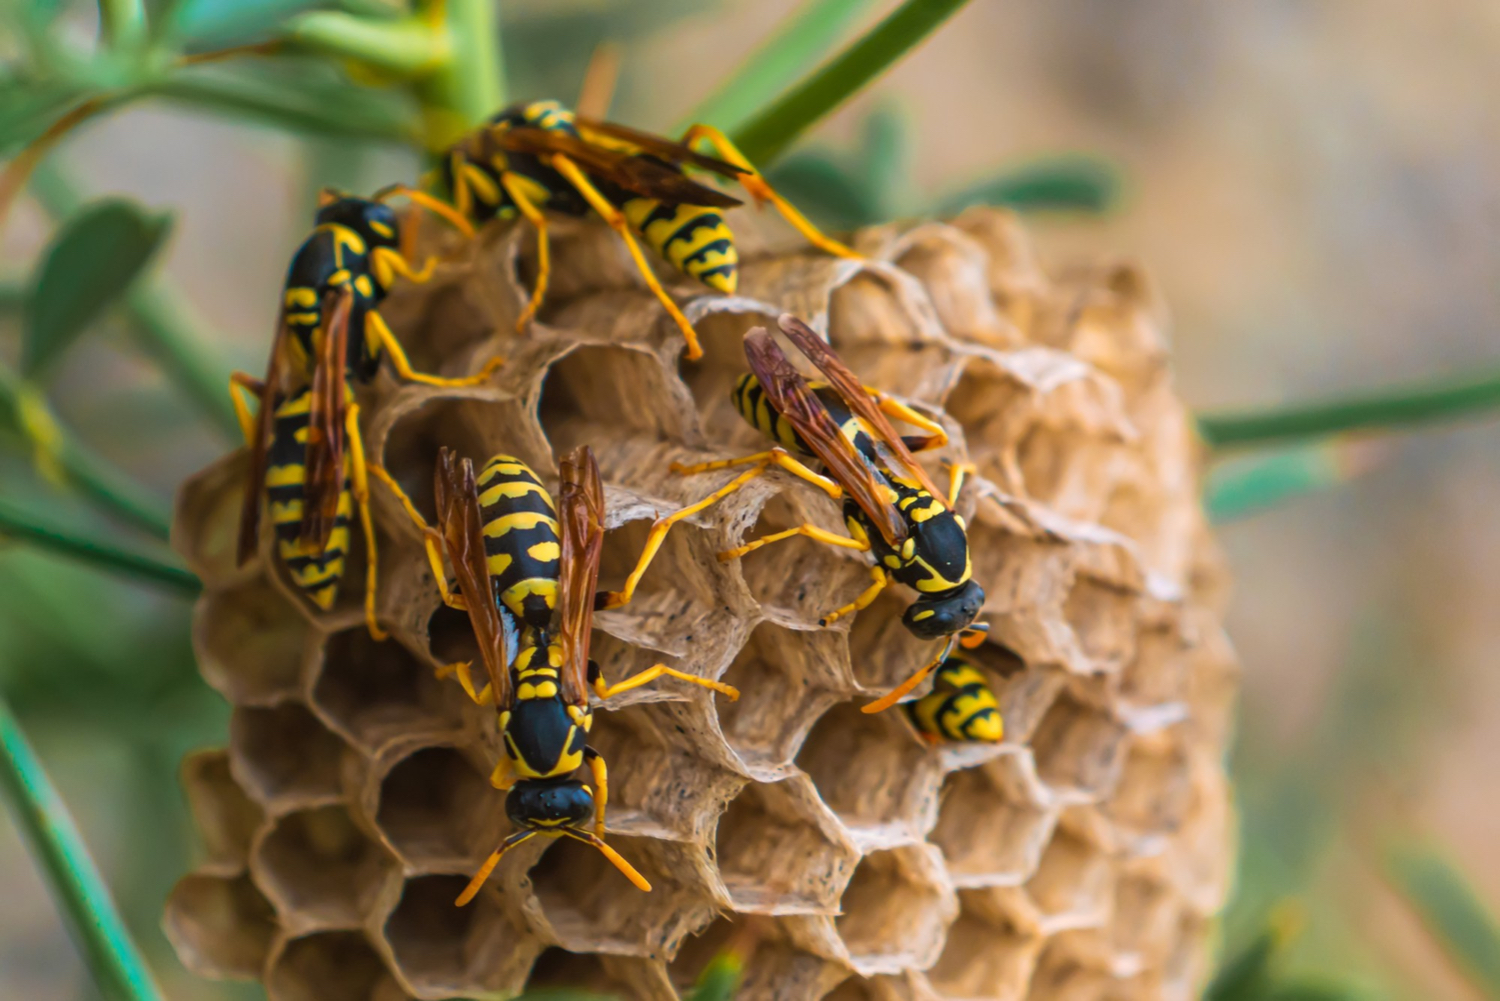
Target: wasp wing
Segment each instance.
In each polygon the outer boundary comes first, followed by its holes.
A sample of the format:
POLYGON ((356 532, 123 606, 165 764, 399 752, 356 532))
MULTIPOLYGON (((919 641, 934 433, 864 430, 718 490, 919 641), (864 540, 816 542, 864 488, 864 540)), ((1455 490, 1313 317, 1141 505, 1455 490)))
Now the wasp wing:
MULTIPOLYGON (((801 320, 790 314, 783 314, 778 321, 779 328, 792 342, 826 377, 831 385, 853 412, 873 430, 883 457, 895 460, 910 478, 916 481, 940 503, 945 503, 945 495, 934 485, 926 472, 917 462, 904 441, 866 391, 861 381, 842 361, 829 345, 801 320)), ((902 470, 892 469, 899 474, 902 470)))
POLYGON ((348 333, 354 296, 352 288, 347 286, 326 296, 322 304, 323 334, 313 376, 306 444, 300 537, 303 545, 321 553, 325 548, 333 529, 345 480, 344 470, 346 399, 346 368, 348 333))
POLYGON ((908 535, 907 525, 890 498, 889 489, 878 473, 856 450, 766 329, 758 326, 745 335, 745 350, 748 363, 772 406, 785 417, 822 462, 830 476, 842 487, 878 528, 888 543, 898 548, 908 535))
POLYGON ((542 156, 563 154, 587 172, 611 182, 635 194, 669 203, 728 208, 743 204, 739 199, 691 180, 678 171, 623 149, 615 149, 593 144, 564 132, 526 127, 514 127, 496 131, 492 138, 502 149, 542 156))
POLYGON ((488 570, 481 512, 472 462, 443 447, 435 471, 435 496, 439 529, 450 564, 467 609, 498 709, 502 711, 510 706, 512 699, 510 664, 514 657, 516 638, 515 626, 496 601, 488 570))
POLYGON ((258 543, 261 503, 266 487, 265 481, 274 426, 274 417, 277 406, 287 393, 282 383, 285 378, 285 354, 288 331, 285 302, 279 309, 253 437, 248 444, 249 466, 241 512, 237 552, 237 565, 243 565, 254 554, 258 543))
POLYGON ((636 147, 641 151, 658 157, 669 162, 685 164, 718 174, 732 180, 750 172, 720 159, 700 153, 684 143, 677 142, 658 135, 619 124, 586 117, 578 116, 574 121, 586 139, 589 133, 595 133, 636 147))
POLYGON ((561 543, 558 609, 558 634, 562 648, 561 688, 564 699, 571 704, 581 706, 587 703, 588 661, 594 602, 604 535, 604 496, 598 465, 590 448, 581 445, 561 461, 558 506, 561 543))

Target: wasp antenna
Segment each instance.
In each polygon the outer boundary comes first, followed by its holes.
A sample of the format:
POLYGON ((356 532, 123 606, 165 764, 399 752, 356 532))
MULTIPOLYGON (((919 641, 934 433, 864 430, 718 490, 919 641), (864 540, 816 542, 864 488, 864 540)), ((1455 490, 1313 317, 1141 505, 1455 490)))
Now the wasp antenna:
POLYGON ((652 886, 634 867, 609 845, 595 835, 570 829, 566 829, 562 832, 568 836, 597 848, 624 875, 639 889, 645 892, 651 892, 652 886))
POLYGON ((337 190, 331 187, 323 187, 318 191, 317 202, 318 208, 324 208, 338 201, 341 196, 337 190))
POLYGON ((467 905, 475 897, 497 865, 504 854, 511 848, 536 835, 538 831, 529 829, 514 833, 505 839, 497 850, 491 854, 456 900, 454 905, 460 907, 467 905))
POLYGON ((886 695, 879 699, 862 707, 862 712, 869 714, 877 713, 889 708, 917 687, 927 676, 947 659, 957 645, 961 634, 956 633, 950 635, 938 655, 919 670, 886 695))

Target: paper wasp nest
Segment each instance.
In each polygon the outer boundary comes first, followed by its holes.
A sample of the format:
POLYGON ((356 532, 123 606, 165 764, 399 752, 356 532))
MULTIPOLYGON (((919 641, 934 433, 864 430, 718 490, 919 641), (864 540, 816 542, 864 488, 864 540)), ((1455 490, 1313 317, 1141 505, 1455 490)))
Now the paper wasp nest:
POLYGON ((858 712, 930 655, 899 623, 910 595, 895 587, 851 621, 820 630, 817 615, 846 602, 867 583, 866 558, 799 538, 723 565, 715 552, 806 518, 841 531, 836 504, 785 475, 766 476, 672 534, 633 604, 598 618, 593 651, 610 679, 661 661, 738 686, 737 704, 667 678, 612 700, 596 717, 594 741, 611 765, 610 840, 656 887, 642 894, 585 845, 534 839, 507 857, 473 906, 451 903, 474 869, 510 828, 487 776, 499 753, 494 719, 431 669, 475 652, 466 617, 441 606, 415 531, 382 485, 374 483, 382 617, 394 637, 375 644, 360 623, 360 542, 335 611, 315 617, 264 563, 235 569, 232 546, 245 457, 236 453, 192 479, 180 494, 175 543, 208 587, 196 610, 201 672, 235 706, 228 749, 191 756, 183 774, 208 853, 167 902, 166 928, 186 965, 209 977, 260 978, 277 1001, 358 1001, 503 997, 527 987, 574 985, 644 999, 673 999, 729 941, 749 949, 744 999, 1117 999, 1193 997, 1203 975, 1206 924, 1223 898, 1231 839, 1222 758, 1236 665, 1220 627, 1224 577, 1198 505, 1195 445, 1188 414, 1172 392, 1161 309, 1147 280, 1131 265, 1043 272, 1010 214, 982 209, 948 223, 871 229, 855 236, 868 261, 839 261, 784 241, 773 250, 752 213, 734 213, 745 261, 737 299, 675 285, 707 349, 702 363, 679 362, 681 339, 603 226, 559 224, 552 287, 538 324, 523 338, 511 332, 533 270, 531 234, 491 227, 474 245, 443 243, 450 261, 427 286, 399 286, 384 312, 420 370, 463 375, 498 350, 509 361, 490 386, 452 392, 399 383, 387 373, 362 403, 366 442, 431 518, 433 464, 440 445, 477 460, 511 451, 555 481, 555 456, 585 441, 596 450, 608 488, 610 523, 601 586, 619 587, 655 515, 702 496, 731 475, 674 476, 668 463, 742 454, 765 447, 733 411, 727 392, 744 367, 741 334, 790 310, 820 329, 865 381, 942 414, 954 438, 947 455, 979 464, 962 497, 994 642, 975 652, 1004 709, 1003 744, 930 748, 915 739, 900 712, 858 712))

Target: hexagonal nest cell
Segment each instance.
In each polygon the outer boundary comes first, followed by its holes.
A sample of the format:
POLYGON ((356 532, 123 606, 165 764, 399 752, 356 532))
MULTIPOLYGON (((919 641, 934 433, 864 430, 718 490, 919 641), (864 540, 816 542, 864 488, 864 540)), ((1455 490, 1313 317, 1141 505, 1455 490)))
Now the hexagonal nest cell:
POLYGON ((610 764, 609 843, 655 885, 642 894, 592 847, 537 838, 507 856, 468 908, 452 906, 474 869, 512 828, 489 776, 500 752, 496 718, 433 669, 478 654, 467 617, 440 603, 415 529, 384 484, 371 484, 380 556, 378 608, 392 638, 376 643, 358 620, 361 577, 352 568, 333 612, 310 609, 262 559, 237 568, 232 555, 245 455, 232 454, 188 481, 178 498, 174 544, 205 583, 193 633, 202 674, 234 707, 227 749, 191 755, 183 778, 207 853, 167 901, 166 930, 187 966, 205 976, 261 979, 275 1001, 503 996, 557 986, 667 1001, 684 994, 715 953, 730 946, 748 958, 743 999, 1026 999, 1187 997, 1201 977, 1205 930, 1224 893, 1229 838, 1222 754, 1235 665, 1219 628, 1224 583, 1197 500, 1189 416, 1172 391, 1161 308, 1137 270, 1074 266, 1054 282, 1009 213, 977 208, 950 222, 876 227, 851 236, 864 261, 838 260, 755 236, 734 300, 668 278, 709 352, 690 364, 674 327, 622 262, 614 235, 592 224, 562 224, 554 248, 555 296, 526 335, 514 334, 535 244, 497 223, 468 248, 449 242, 437 281, 395 289, 385 313, 414 361, 451 375, 477 370, 494 350, 508 360, 487 386, 443 390, 382 376, 361 400, 366 446, 431 518, 433 461, 443 445, 479 462, 500 450, 523 457, 554 488, 559 454, 592 443, 607 485, 603 587, 621 586, 654 518, 725 483, 733 472, 680 477, 668 465, 744 455, 766 447, 727 399, 744 366, 742 334, 792 310, 829 338, 860 377, 945 422, 953 441, 934 459, 977 463, 962 498, 990 641, 967 654, 995 690, 1006 729, 1002 744, 926 743, 897 710, 873 716, 860 709, 932 654, 899 623, 914 594, 895 585, 866 609, 824 629, 817 618, 868 583, 868 557, 797 538, 722 564, 717 551, 805 520, 842 533, 837 506, 779 470, 674 529, 631 605, 596 617, 592 651, 611 681, 659 662, 736 686, 737 703, 667 677, 602 706, 589 739, 610 764))

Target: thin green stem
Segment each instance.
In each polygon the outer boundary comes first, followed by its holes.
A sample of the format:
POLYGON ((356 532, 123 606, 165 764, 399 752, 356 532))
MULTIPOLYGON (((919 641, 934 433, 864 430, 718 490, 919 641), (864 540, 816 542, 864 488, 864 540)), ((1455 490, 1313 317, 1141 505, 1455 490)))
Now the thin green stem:
POLYGON ((69 812, 4 699, 0 697, 0 789, 12 811, 18 827, 45 876, 69 931, 85 958, 100 992, 108 1001, 159 1001, 163 998, 137 945, 131 938, 69 812))
MULTIPOLYGON (((238 435, 238 425, 226 391, 228 368, 205 346, 196 331, 203 327, 193 319, 183 298, 159 279, 146 278, 136 283, 126 298, 127 316, 141 346, 158 362, 169 377, 223 433, 233 438, 238 435)), ((43 164, 35 173, 30 184, 39 202, 55 221, 70 218, 81 206, 84 198, 59 170, 43 164)))
POLYGON ((751 55, 680 123, 676 131, 680 133, 695 123, 707 123, 727 132, 735 130, 832 47, 858 15, 871 4, 868 0, 807 0, 793 15, 785 19, 772 35, 759 45, 751 55))
MULTIPOLYGON (((441 149, 497 111, 506 102, 498 4, 495 0, 447 0, 442 7, 450 49, 448 57, 418 83, 416 91, 423 106, 426 145, 432 150, 441 149)), ((431 1, 423 7, 431 9, 431 1)))
POLYGON ((1252 516, 1302 496, 1330 489, 1347 482, 1372 468, 1386 453, 1387 440, 1364 437, 1339 436, 1272 450, 1269 455, 1258 452, 1213 465, 1204 482, 1204 505, 1212 521, 1224 523, 1252 516))
POLYGON ((1204 414, 1197 419, 1200 432, 1209 446, 1219 449, 1322 436, 1354 430, 1392 429, 1455 417, 1500 407, 1500 373, 1491 371, 1479 376, 1399 387, 1315 403, 1236 413, 1204 414))
POLYGON ((340 11, 317 10, 296 16, 286 24, 286 37, 312 51, 336 57, 353 59, 387 73, 403 76, 422 75, 432 70, 447 57, 448 43, 441 32, 436 31, 420 17, 410 17, 393 20, 375 20, 340 11))
POLYGON ((139 49, 147 39, 147 26, 145 6, 143 0, 98 0, 101 27, 103 36, 110 49, 119 52, 130 52, 139 49))
POLYGON ((0 500, 0 536, 9 536, 99 567, 156 583, 186 595, 196 595, 201 589, 201 583, 190 571, 144 554, 121 548, 109 542, 81 535, 68 528, 51 523, 31 512, 0 500))
POLYGON ((734 142, 751 162, 763 167, 787 149, 807 129, 905 55, 965 4, 968 0, 909 0, 823 67, 795 87, 732 135, 734 142))

